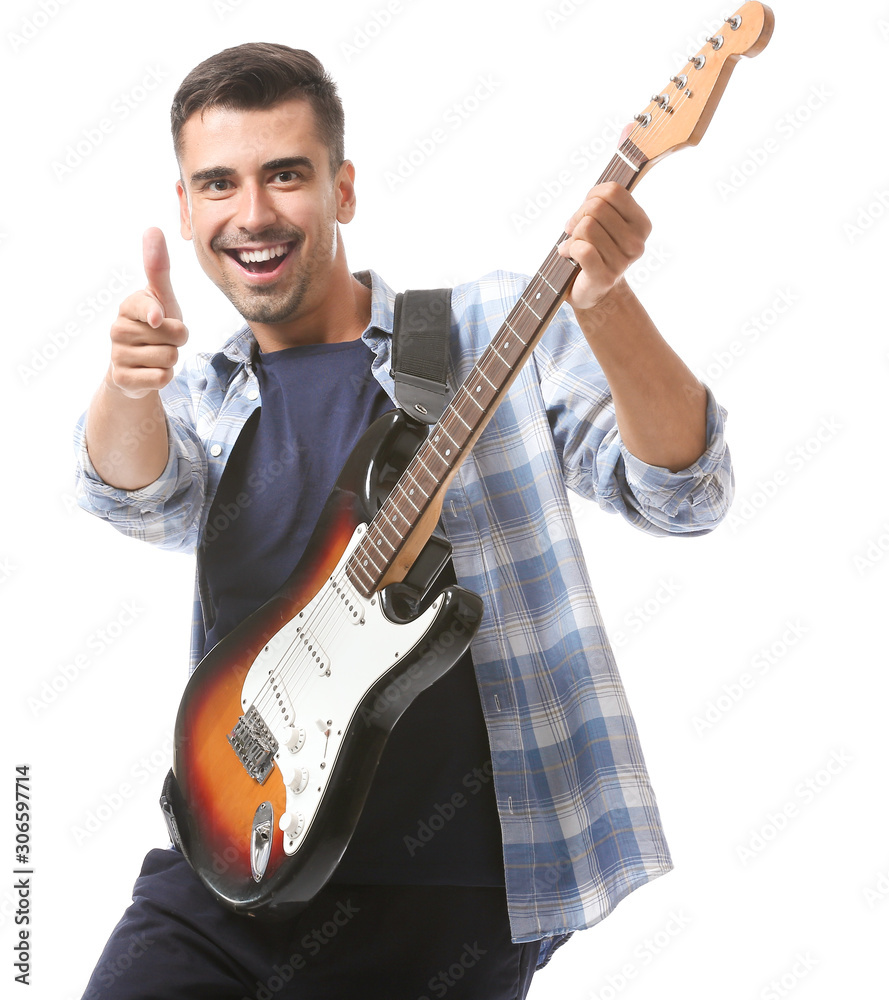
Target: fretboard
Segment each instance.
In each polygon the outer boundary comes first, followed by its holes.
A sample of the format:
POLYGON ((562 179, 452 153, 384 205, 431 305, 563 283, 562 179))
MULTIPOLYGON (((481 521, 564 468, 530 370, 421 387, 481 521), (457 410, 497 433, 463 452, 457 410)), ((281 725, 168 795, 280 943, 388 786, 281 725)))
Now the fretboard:
MULTIPOLYGON (((558 254, 558 246, 568 237, 563 233, 450 403, 380 509, 346 565, 347 576, 359 592, 368 597, 377 590, 428 509, 439 500, 459 465, 468 453, 563 302, 579 269, 575 261, 558 254)), ((598 182, 614 181, 630 189, 646 159, 636 146, 625 139, 598 182)))

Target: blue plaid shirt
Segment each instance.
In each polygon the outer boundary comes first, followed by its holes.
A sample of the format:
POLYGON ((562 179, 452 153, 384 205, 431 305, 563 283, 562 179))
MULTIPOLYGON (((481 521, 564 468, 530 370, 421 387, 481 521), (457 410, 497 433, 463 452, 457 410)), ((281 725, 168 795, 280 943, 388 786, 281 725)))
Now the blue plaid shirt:
MULTIPOLYGON (((485 616, 471 648, 492 752, 495 788, 502 829, 507 893, 513 938, 517 941, 548 939, 546 953, 561 936, 599 922, 628 893, 672 868, 633 719, 589 580, 565 487, 653 534, 701 534, 713 528, 727 512, 734 484, 723 432, 724 413, 708 393, 707 450, 693 466, 676 473, 645 464, 627 452, 619 437, 609 387, 569 308, 562 307, 459 471, 445 499, 441 523, 451 542, 457 578, 484 599, 485 616)), ((125 492, 103 484, 90 464, 84 444, 84 420, 78 426, 78 495, 81 505, 131 535, 170 549, 195 550, 227 459, 245 422, 261 400, 251 360, 256 341, 245 327, 217 353, 201 355, 162 391, 168 418, 171 455, 161 478, 143 489, 125 492)), ((450 384, 461 384, 528 282, 524 277, 499 272, 453 290, 450 384)), ((371 322, 362 337, 374 353, 373 374, 391 397, 394 389, 388 368, 395 294, 375 273, 356 275, 373 289, 371 322)), ((198 577, 192 651, 195 665, 211 615, 198 577)))

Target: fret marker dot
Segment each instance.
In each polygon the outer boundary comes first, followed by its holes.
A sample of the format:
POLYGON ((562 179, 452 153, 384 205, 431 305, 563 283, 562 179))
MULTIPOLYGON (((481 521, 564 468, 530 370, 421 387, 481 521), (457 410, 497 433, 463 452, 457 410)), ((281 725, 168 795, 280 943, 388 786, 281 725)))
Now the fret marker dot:
POLYGON ((446 449, 445 454, 447 456, 449 456, 451 452, 451 450, 450 449, 446 449))
POLYGON ((480 385, 476 387, 476 392, 479 392, 481 390, 481 386, 480 385))

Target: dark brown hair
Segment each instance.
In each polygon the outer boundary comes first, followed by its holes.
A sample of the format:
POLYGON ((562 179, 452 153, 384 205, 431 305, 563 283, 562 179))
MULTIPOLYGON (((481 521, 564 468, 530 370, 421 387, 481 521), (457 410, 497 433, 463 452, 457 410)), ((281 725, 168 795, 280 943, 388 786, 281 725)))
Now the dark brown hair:
POLYGON ((309 101, 313 109, 319 138, 328 147, 332 172, 336 171, 344 160, 344 113, 335 83, 315 56, 308 52, 275 43, 246 43, 223 51, 202 62, 187 75, 174 96, 171 112, 171 127, 177 159, 181 157, 181 132, 184 124, 193 114, 213 106, 242 110, 266 109, 286 100, 302 97, 309 101))

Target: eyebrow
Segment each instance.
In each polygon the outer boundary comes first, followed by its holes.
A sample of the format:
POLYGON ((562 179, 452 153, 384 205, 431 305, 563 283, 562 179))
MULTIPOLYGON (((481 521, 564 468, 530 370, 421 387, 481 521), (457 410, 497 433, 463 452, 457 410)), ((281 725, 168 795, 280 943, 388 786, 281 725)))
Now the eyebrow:
MULTIPOLYGON (((315 170, 314 163, 307 156, 293 156, 278 158, 267 162, 262 165, 262 170, 280 170, 298 168, 312 172, 315 170)), ((237 173, 234 167, 216 166, 196 171, 191 174, 190 181, 193 185, 208 181, 227 178, 237 173)))

